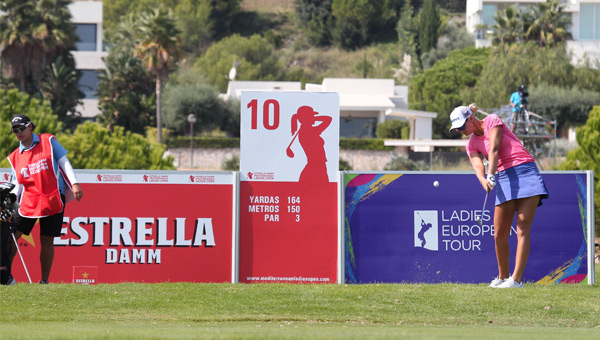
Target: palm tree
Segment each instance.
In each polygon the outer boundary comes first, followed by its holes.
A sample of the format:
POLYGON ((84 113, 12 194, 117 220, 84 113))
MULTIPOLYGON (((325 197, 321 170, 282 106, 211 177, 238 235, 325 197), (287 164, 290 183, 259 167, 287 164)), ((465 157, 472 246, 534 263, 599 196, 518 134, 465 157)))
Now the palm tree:
POLYGON ((40 63, 32 62, 35 59, 39 60, 41 50, 38 42, 33 38, 33 27, 40 22, 36 22, 35 7, 32 2, 25 2, 17 0, 7 0, 0 3, 0 11, 4 13, 0 18, 0 44, 2 63, 2 72, 8 78, 15 79, 20 89, 24 92, 26 88, 26 80, 33 72, 40 73, 41 70, 31 70, 40 63))
POLYGON ((68 9, 71 0, 41 0, 37 1, 5 0, 0 3, 0 11, 5 13, 0 19, 0 44, 2 63, 2 70, 7 77, 15 80, 22 92, 39 93, 42 77, 47 66, 51 64, 55 58, 73 49, 76 38, 74 28, 70 21, 71 15, 68 9))
POLYGON ((548 0, 544 3, 537 3, 537 6, 531 6, 532 12, 528 14, 523 18, 526 23, 526 39, 535 41, 541 46, 551 46, 566 40, 571 37, 567 29, 571 22, 569 14, 564 11, 565 6, 557 0, 548 0))
POLYGON ((74 129, 80 121, 80 113, 76 112, 76 106, 81 103, 80 99, 84 96, 83 92, 79 89, 79 79, 81 76, 81 72, 75 68, 75 62, 73 56, 67 53, 66 55, 60 56, 46 69, 45 78, 41 85, 40 89, 43 95, 44 99, 48 101, 53 111, 67 128, 74 129))
POLYGON ((161 95, 163 86, 168 78, 169 66, 181 56, 180 39, 180 30, 176 25, 176 20, 171 11, 167 11, 164 7, 161 6, 155 10, 143 13, 140 17, 138 23, 138 31, 139 43, 136 45, 134 55, 142 60, 143 67, 152 72, 156 77, 156 112, 157 134, 158 142, 162 142, 161 119, 161 95))
POLYGON ((494 44, 509 44, 521 41, 523 34, 523 24, 521 19, 522 15, 521 11, 515 6, 511 6, 503 10, 496 12, 494 19, 496 23, 492 27, 493 31, 492 38, 494 44))
POLYGON ((97 118, 105 127, 112 131, 115 126, 122 126, 128 131, 144 134, 146 126, 154 124, 155 109, 155 80, 152 74, 142 66, 141 60, 134 56, 134 48, 139 42, 136 36, 136 16, 132 14, 120 22, 113 31, 108 42, 110 46, 109 54, 104 60, 106 68, 100 71, 98 78, 99 106, 101 113, 97 118))

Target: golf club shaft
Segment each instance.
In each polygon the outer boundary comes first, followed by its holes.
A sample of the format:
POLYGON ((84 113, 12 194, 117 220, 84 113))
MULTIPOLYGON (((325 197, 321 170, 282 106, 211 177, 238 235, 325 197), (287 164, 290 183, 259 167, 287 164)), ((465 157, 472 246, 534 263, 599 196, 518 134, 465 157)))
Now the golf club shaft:
POLYGON ((424 223, 425 223, 423 219, 419 213, 417 211, 417 214, 420 218, 423 224, 424 223))
POLYGON ((482 209, 481 217, 479 221, 480 223, 480 227, 482 224, 483 220, 483 216, 485 208, 489 194, 489 189, 487 192, 486 190, 486 195, 484 201, 482 209))
POLYGON ((290 149, 297 136, 298 136, 299 131, 299 129, 293 137, 288 147, 288 149, 290 149))
POLYGON ((20 257, 24 268, 28 278, 30 285, 32 282, 32 281, 29 274, 23 257, 20 251, 17 240, 14 235, 15 234, 11 232, 11 235, 16 247, 18 253, 20 257))

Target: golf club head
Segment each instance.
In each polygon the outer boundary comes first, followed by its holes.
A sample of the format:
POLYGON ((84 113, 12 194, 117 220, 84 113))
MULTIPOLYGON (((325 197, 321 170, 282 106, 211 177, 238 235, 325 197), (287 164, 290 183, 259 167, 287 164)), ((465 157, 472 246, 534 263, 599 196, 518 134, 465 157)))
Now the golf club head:
POLYGON ((289 158, 294 158, 295 155, 294 154, 292 150, 290 150, 292 149, 288 147, 286 150, 286 153, 289 158))

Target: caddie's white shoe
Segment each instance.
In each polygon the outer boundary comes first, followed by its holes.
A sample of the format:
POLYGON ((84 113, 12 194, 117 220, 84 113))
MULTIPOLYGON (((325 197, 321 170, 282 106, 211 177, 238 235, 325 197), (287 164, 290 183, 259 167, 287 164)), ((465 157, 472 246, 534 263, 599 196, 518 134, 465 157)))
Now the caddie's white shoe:
POLYGON ((501 279, 498 277, 497 277, 493 279, 489 286, 489 287, 496 288, 501 284, 505 282, 507 280, 505 279, 501 279))
POLYGON ((523 288, 523 283, 518 283, 511 277, 510 277, 506 280, 495 288, 523 288))
POLYGON ((14 276, 10 275, 6 284, 6 285, 11 286, 11 285, 15 285, 16 281, 13 277, 14 276))

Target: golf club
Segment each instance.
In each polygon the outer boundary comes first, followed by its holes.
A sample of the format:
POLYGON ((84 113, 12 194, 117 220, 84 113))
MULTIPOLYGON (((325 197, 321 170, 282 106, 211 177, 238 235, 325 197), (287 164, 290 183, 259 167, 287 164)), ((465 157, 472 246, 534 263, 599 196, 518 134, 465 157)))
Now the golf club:
POLYGON ((10 232, 10 233, 15 244, 17 250, 22 262, 24 268, 28 278, 30 285, 32 282, 32 281, 29 274, 23 257, 20 251, 20 249, 17 241, 14 235, 14 233, 10 232))
POLYGON ((420 218, 423 224, 425 224, 424 220, 423 219, 419 213, 417 211, 417 214, 420 218))
POLYGON ((479 226, 482 226, 483 215, 484 211, 487 201, 490 190, 487 190, 486 193, 483 205, 481 216, 478 221, 479 222, 479 226))
POLYGON ((298 135, 299 131, 299 129, 294 136, 292 140, 286 150, 286 153, 289 158, 293 158, 294 156, 294 154, 291 148, 292 145, 298 135))

